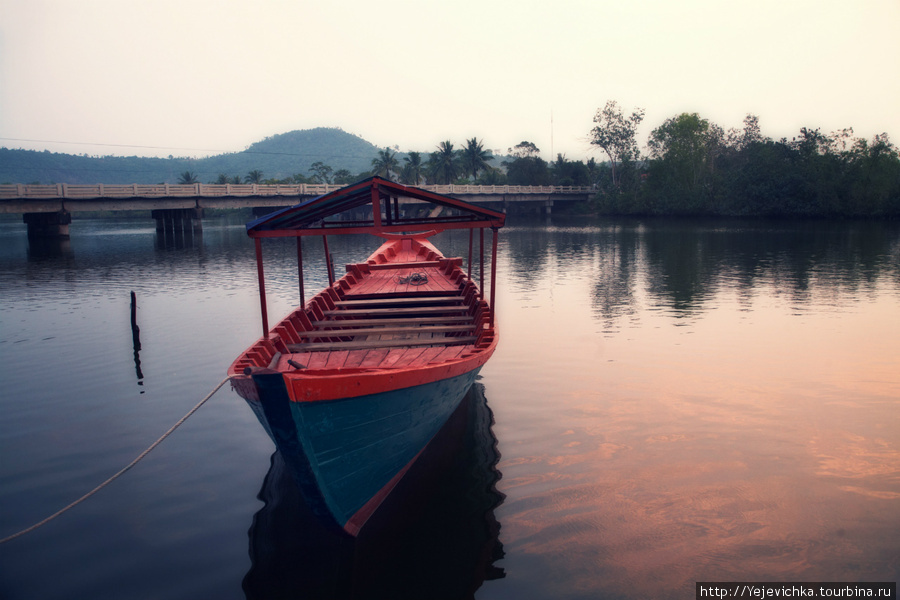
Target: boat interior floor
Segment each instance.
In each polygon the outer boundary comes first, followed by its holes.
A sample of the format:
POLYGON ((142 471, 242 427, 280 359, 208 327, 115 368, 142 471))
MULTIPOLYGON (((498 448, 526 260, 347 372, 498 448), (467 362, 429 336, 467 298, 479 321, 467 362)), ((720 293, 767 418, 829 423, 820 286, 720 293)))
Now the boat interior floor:
POLYGON ((295 369, 297 364, 310 369, 413 367, 455 358, 472 349, 477 341, 476 328, 480 322, 469 299, 460 294, 460 286, 449 278, 433 261, 405 261, 379 264, 361 281, 346 291, 342 299, 334 301, 334 308, 321 311, 321 317, 311 321, 313 328, 297 332, 299 343, 286 344, 290 353, 281 357, 277 369, 289 371, 295 369))

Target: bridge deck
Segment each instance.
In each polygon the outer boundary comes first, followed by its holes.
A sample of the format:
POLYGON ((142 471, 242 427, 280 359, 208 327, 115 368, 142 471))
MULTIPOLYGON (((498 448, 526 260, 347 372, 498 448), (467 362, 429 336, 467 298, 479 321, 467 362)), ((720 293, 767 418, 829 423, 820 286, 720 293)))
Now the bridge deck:
MULTIPOLYGON (((60 211, 137 210, 198 208, 239 208, 251 206, 286 206, 336 190, 344 186, 325 184, 268 185, 258 184, 235 185, 203 184, 181 185, 159 184, 155 185, 135 184, 120 185, 102 184, 83 185, 62 183, 51 185, 0 184, 0 213, 56 212, 60 211)), ((580 200, 588 198, 596 192, 590 186, 538 186, 424 185, 421 189, 466 200, 470 202, 580 200)))

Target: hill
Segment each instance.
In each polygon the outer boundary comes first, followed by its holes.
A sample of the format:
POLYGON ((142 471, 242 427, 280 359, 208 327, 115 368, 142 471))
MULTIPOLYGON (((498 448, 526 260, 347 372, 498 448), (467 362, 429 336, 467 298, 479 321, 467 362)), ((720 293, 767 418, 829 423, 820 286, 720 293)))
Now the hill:
POLYGON ((380 148, 357 136, 336 128, 317 128, 308 130, 300 130, 272 136, 253 144, 243 151, 200 158, 173 157, 167 158, 74 155, 39 151, 0 148, 0 183, 105 183, 116 184, 139 183, 176 183, 181 173, 191 170, 202 183, 215 181, 219 174, 242 177, 252 170, 260 170, 265 178, 281 179, 295 174, 310 175, 309 168, 314 162, 323 162, 336 170, 345 169, 355 174, 367 171, 380 148))

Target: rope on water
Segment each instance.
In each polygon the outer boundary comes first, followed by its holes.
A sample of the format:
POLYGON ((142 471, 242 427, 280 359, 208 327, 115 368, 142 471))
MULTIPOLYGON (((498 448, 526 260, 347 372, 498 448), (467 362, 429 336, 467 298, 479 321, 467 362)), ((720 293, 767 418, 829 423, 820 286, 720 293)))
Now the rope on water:
POLYGON ((39 522, 25 529, 4 538, 0 539, 0 544, 3 544, 28 533, 55 519, 86 500, 110 484, 133 467, 169 436, 204 404, 228 381, 230 377, 226 377, 205 397, 177 422, 155 442, 130 463, 108 479, 80 498, 39 522))

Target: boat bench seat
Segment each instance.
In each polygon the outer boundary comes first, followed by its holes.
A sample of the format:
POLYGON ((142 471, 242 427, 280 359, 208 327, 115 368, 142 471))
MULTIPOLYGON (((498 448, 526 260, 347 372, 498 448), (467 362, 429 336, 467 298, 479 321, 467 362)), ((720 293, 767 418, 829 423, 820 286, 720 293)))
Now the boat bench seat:
POLYGON ((334 342, 312 342, 286 345, 290 352, 304 352, 385 348, 415 347, 422 346, 443 346, 473 344, 478 340, 477 336, 458 336, 454 337, 419 338, 407 339, 379 340, 365 340, 334 342))
POLYGON ((324 320, 311 322, 316 331, 327 328, 336 328, 343 329, 351 327, 392 326, 432 325, 457 324, 474 324, 474 318, 470 315, 457 315, 455 316, 445 316, 394 318, 377 318, 367 319, 363 318, 324 320))
POLYGON ((409 269, 433 267, 441 267, 441 261, 410 261, 408 262, 369 263, 367 265, 370 270, 403 269, 409 269))
POLYGON ((383 335, 408 334, 456 333, 474 330, 474 323, 464 325, 440 325, 434 326, 428 325, 406 326, 366 327, 338 329, 328 329, 298 332, 298 336, 302 338, 312 338, 358 336, 383 335))
POLYGON ((338 300, 334 302, 335 306, 339 308, 373 308, 393 306, 397 307, 418 305, 451 305, 460 304, 465 302, 465 298, 461 296, 425 296, 421 297, 382 298, 364 299, 338 300))
POLYGON ((469 311, 469 307, 464 305, 458 306, 430 306, 408 307, 380 308, 360 308, 325 310, 323 314, 329 317, 365 317, 413 315, 455 313, 464 313, 469 311))

